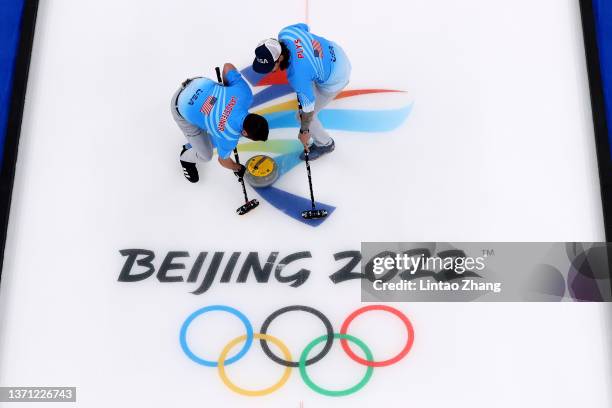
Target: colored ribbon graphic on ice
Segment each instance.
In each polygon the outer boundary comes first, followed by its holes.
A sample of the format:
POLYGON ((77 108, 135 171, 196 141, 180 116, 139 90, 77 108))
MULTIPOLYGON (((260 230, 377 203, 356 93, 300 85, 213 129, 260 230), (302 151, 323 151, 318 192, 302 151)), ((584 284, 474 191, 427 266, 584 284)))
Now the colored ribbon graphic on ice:
MULTIPOLYGON (((253 87, 267 86, 254 95, 253 112, 265 116, 271 129, 295 128, 299 126, 296 116, 297 102, 293 99, 258 109, 254 109, 274 100, 294 93, 287 81, 285 73, 281 71, 265 75, 256 73, 249 67, 242 70, 242 74, 253 87)), ((393 109, 374 110, 370 109, 325 109, 318 114, 325 129, 367 133, 387 132, 398 128, 408 117, 412 109, 412 102, 408 105, 393 109)), ((265 143, 257 142, 240 143, 237 148, 241 152, 253 152, 276 153, 280 155, 273 157, 279 166, 281 177, 302 162, 299 157, 303 147, 297 139, 271 140, 265 143)), ((296 220, 313 227, 318 226, 330 218, 312 219, 303 219, 300 212, 310 207, 310 200, 275 187, 271 186, 264 188, 255 188, 256 192, 266 201, 285 214, 296 220)), ((366 95, 378 95, 402 93, 404 91, 383 89, 356 89, 342 91, 334 100, 350 98, 366 95)), ((337 208, 333 205, 317 202, 317 209, 326 209, 329 215, 337 208)))

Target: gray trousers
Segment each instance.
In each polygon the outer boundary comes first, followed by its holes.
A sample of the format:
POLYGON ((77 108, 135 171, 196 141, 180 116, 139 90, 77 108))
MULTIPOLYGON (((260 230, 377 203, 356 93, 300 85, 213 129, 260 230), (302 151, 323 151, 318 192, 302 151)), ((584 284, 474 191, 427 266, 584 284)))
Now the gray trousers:
POLYGON ((325 108, 340 92, 340 91, 333 93, 328 93, 320 89, 315 84, 314 88, 315 98, 315 106, 313 119, 309 127, 311 138, 310 144, 314 143, 318 146, 326 146, 332 143, 333 141, 328 132, 324 128, 318 117, 319 112, 325 108))
POLYGON ((183 88, 179 88, 172 97, 170 110, 173 118, 184 135, 187 140, 188 146, 185 147, 189 148, 180 156, 180 160, 193 163, 203 162, 207 162, 212 159, 214 148, 211 141, 210 135, 204 130, 190 123, 179 114, 176 107, 176 101, 183 88))
POLYGON ((351 72, 351 65, 349 60, 343 49, 333 42, 337 59, 334 68, 326 84, 314 84, 315 103, 314 116, 309 128, 311 139, 310 144, 314 143, 319 146, 326 146, 332 143, 332 139, 322 125, 318 117, 319 112, 322 110, 348 85, 351 72))

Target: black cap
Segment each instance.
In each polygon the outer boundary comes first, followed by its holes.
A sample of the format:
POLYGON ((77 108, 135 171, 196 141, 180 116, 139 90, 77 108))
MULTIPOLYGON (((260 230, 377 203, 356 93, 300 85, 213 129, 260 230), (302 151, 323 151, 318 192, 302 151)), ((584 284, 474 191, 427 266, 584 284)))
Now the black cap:
POLYGON ((280 43, 274 39, 269 39, 261 42, 255 50, 255 58, 252 66, 254 71, 261 74, 271 73, 274 68, 276 60, 280 57, 281 51, 280 43))

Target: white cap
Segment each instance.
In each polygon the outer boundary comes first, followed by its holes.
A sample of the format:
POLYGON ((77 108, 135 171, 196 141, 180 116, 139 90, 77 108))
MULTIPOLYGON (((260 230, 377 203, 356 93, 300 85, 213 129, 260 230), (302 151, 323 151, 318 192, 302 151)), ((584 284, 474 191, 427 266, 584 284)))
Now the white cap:
POLYGON ((277 61, 281 54, 282 50, 280 43, 277 39, 271 38, 264 40, 258 44, 258 47, 263 45, 269 50, 272 55, 274 61, 277 61))
POLYGON ((266 74, 274 70, 275 63, 279 58, 282 52, 281 44, 275 39, 271 38, 260 42, 255 50, 255 57, 252 68, 256 72, 262 74, 266 74))

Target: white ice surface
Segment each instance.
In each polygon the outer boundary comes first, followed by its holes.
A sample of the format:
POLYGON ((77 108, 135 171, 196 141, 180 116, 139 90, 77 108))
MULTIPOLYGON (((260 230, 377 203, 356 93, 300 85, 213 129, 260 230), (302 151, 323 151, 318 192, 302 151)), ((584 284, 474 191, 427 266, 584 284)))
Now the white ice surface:
MULTIPOLYGON (((286 387, 269 397, 253 400, 234 395, 222 385, 214 369, 197 366, 185 357, 178 346, 178 329, 188 313, 206 304, 225 303, 245 310, 257 329, 274 309, 289 303, 305 303, 325 311, 337 330, 344 317, 359 304, 359 283, 332 285, 327 276, 337 268, 332 253, 359 248, 360 241, 602 241, 604 237, 587 79, 578 6, 573 0, 444 0, 310 1, 311 30, 340 43, 351 57, 354 71, 351 87, 406 89, 414 102, 413 113, 399 130, 379 135, 336 132, 337 151, 312 165, 317 197, 339 208, 320 228, 308 228, 265 204, 247 217, 233 215, 241 194, 233 176, 214 163, 201 167, 201 182, 193 186, 184 180, 176 157, 183 138, 168 112, 169 97, 183 79, 193 75, 213 76, 213 67, 229 60, 242 68, 250 63, 254 46, 284 26, 304 19, 304 3, 297 0, 234 1, 88 1, 48 0, 40 5, 17 168, 0 297, 0 386, 77 385, 79 407, 293 407, 304 401, 304 407, 447 407, 610 407, 610 307, 599 304, 408 304, 399 306, 413 319, 417 337, 413 351, 403 363, 376 370, 372 380, 361 393, 347 399, 322 398, 305 387, 296 369, 286 387), (311 280, 297 290, 278 283, 214 286, 206 295, 191 296, 187 284, 160 284, 152 278, 136 285, 116 282, 124 260, 117 251, 126 248, 148 248, 162 256, 169 250, 208 251, 313 251, 311 280)), ((279 368, 256 352, 251 360, 231 368, 232 379, 251 386, 271 384, 279 368)), ((325 385, 358 379, 359 374, 337 347, 324 361, 329 373, 312 370, 325 385)), ((306 172, 298 167, 282 179, 283 188, 307 196, 306 172)), ((370 318, 362 336, 374 347, 380 322, 370 318)), ((293 131, 278 130, 272 138, 295 138, 293 131)), ((379 345, 392 350, 393 343, 379 345)))

